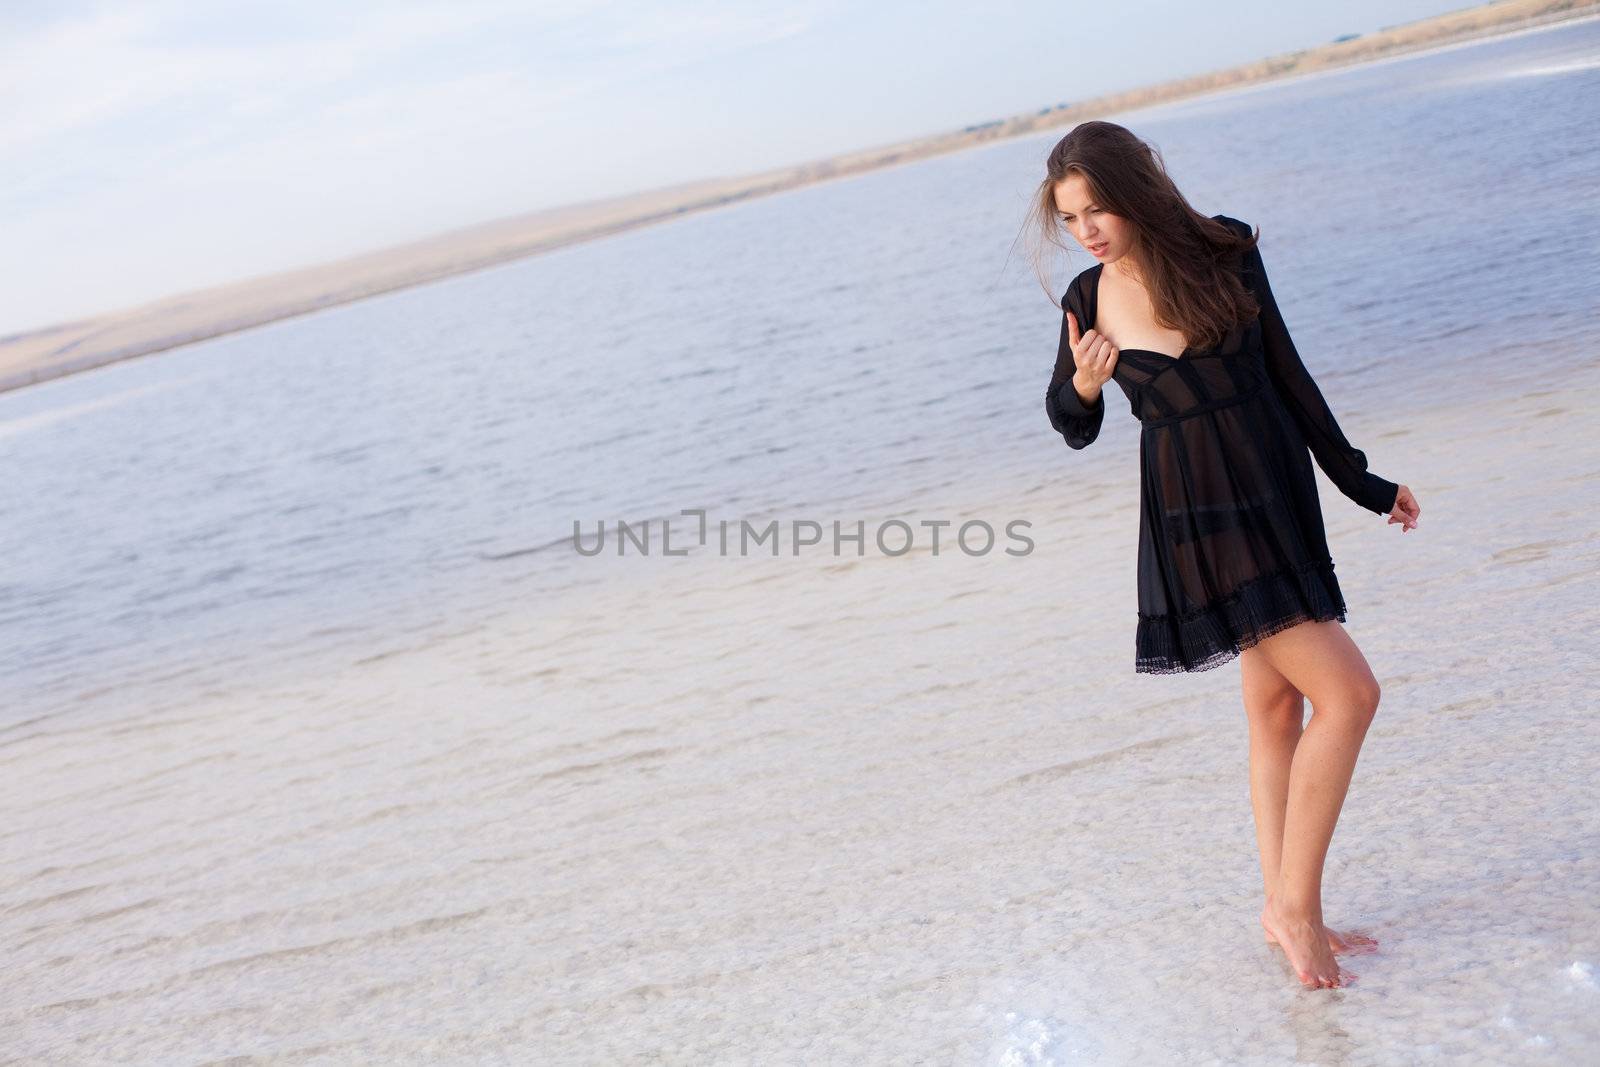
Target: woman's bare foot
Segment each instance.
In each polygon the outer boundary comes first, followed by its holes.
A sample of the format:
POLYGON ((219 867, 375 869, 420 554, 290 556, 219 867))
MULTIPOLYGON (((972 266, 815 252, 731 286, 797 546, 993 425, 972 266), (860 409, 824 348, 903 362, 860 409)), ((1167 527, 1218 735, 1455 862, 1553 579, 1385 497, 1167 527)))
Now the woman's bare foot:
MULTIPOLYGON (((1378 951, 1378 941, 1368 935, 1355 931, 1342 932, 1325 926, 1329 947, 1336 954, 1368 954, 1378 951)), ((1265 941, 1269 944, 1279 944, 1270 929, 1266 929, 1265 910, 1262 917, 1262 923, 1265 930, 1265 941)))
MULTIPOLYGON (((1324 925, 1330 949, 1336 954, 1369 954, 1377 951, 1379 943, 1375 938, 1358 931, 1343 932, 1324 925)), ((1269 944, 1278 944, 1277 938, 1273 934, 1266 921, 1267 911, 1265 906, 1260 918, 1264 931, 1265 941, 1269 944)), ((1269 892, 1266 896, 1269 907, 1273 898, 1273 894, 1269 892)))
POLYGON ((1329 932, 1315 916, 1289 913, 1270 897, 1261 919, 1269 937, 1285 951, 1303 986, 1310 988, 1334 988, 1351 983, 1356 976, 1340 967, 1335 959, 1329 932))

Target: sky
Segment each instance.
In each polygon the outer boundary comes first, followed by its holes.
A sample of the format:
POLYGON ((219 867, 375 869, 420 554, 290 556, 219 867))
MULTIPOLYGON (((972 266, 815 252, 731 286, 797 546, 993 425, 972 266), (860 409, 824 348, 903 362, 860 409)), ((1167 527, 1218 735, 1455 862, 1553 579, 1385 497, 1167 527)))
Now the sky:
POLYGON ((707 178, 766 170, 1225 67, 1474 5, 1448 0, 1345 0, 1339 4, 1284 4, 1279 0, 1124 0, 1103 4, 1015 0, 963 3, 588 0, 404 2, 126 2, 0 1, 0 337, 185 291, 338 258, 505 216, 707 178))

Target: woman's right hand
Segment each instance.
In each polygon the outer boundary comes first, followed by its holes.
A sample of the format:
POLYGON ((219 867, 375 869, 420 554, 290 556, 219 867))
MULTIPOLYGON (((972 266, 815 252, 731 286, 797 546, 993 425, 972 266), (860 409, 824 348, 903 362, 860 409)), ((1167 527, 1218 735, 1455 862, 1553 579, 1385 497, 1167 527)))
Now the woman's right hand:
POLYGON ((1114 372, 1119 351, 1107 338, 1092 329, 1080 336, 1079 327, 1074 313, 1068 311, 1069 340, 1076 368, 1072 381, 1080 398, 1091 404, 1114 372))

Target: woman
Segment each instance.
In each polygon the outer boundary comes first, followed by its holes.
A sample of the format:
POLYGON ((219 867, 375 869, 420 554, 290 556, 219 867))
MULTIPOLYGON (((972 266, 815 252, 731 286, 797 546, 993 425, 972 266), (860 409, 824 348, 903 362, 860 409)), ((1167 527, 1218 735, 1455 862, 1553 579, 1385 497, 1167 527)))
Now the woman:
POLYGON ((1151 147, 1118 124, 1086 121, 1053 148, 1038 199, 1038 221, 1053 242, 1062 227, 1098 261, 1075 278, 1062 301, 1062 338, 1045 403, 1050 423, 1075 450, 1094 442, 1104 417, 1103 386, 1114 379, 1142 424, 1136 673, 1204 672, 1238 657, 1250 734, 1250 785, 1266 899, 1260 919, 1268 941, 1281 945, 1305 987, 1337 987, 1355 976, 1340 970, 1334 953, 1369 950, 1377 943, 1324 927, 1320 882, 1326 853, 1380 690, 1368 664, 1342 625, 1347 612, 1327 545, 1310 453, 1344 496, 1409 531, 1421 511, 1410 489, 1369 472, 1364 454, 1349 444, 1297 352, 1273 297, 1251 227, 1227 215, 1203 216, 1187 204, 1151 147), (1310 723, 1303 722, 1306 697, 1314 706, 1310 723))

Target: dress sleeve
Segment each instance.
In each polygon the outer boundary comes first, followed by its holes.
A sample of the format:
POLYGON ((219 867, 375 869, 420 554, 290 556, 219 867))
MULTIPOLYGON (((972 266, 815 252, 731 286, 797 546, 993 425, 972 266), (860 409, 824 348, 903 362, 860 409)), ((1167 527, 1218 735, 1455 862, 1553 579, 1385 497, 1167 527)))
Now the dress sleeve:
MULTIPOLYGON (((1245 266, 1251 277, 1253 290, 1259 304, 1266 367, 1274 388, 1300 430, 1318 464, 1337 488, 1357 504, 1383 516, 1390 513, 1397 499, 1398 485, 1369 471, 1366 456, 1346 439, 1317 385, 1298 354, 1273 295, 1258 248, 1251 248, 1245 255, 1245 266)), ((1240 222, 1247 233, 1250 227, 1240 222)))
POLYGON ((1076 317, 1081 331, 1084 320, 1081 303, 1077 299, 1078 286, 1076 280, 1062 300, 1062 322, 1055 367, 1045 395, 1045 408, 1052 427, 1073 449, 1083 449, 1095 440, 1103 422, 1105 411, 1104 388, 1091 406, 1085 408, 1071 380, 1077 366, 1072 355, 1067 311, 1071 310, 1076 317))

